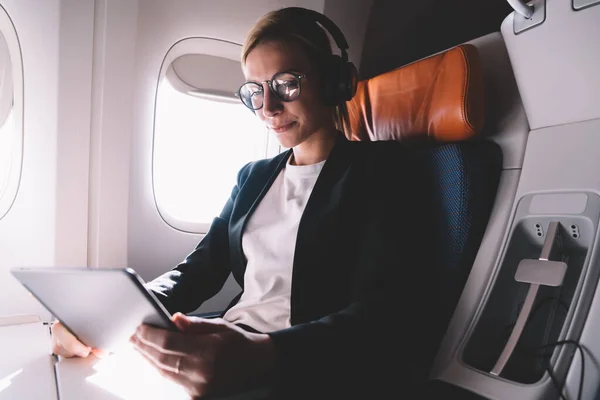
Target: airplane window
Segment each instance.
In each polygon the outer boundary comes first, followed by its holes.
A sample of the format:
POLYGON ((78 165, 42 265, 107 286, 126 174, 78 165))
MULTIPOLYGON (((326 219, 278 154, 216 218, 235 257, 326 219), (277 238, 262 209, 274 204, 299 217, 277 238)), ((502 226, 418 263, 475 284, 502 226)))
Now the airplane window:
POLYGON ((6 215, 10 209, 16 196, 19 184, 21 172, 22 148, 22 143, 23 139, 21 125, 16 123, 13 72, 13 64, 7 42, 4 35, 0 32, 0 219, 6 215))
POLYGON ((218 216, 228 198, 235 183, 239 169, 250 161, 266 157, 268 134, 256 117, 233 96, 233 90, 230 96, 221 93, 217 94, 193 90, 183 91, 176 89, 168 79, 163 79, 158 88, 156 107, 153 162, 153 180, 155 200, 160 214, 167 223, 175 228, 190 232, 205 233, 214 217, 218 216))

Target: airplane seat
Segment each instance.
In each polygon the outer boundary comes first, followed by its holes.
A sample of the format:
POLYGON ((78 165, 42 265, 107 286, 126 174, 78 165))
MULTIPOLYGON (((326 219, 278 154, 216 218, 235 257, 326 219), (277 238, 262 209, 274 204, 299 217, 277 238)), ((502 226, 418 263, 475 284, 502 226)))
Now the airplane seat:
MULTIPOLYGON (((487 113, 484 136, 497 142, 503 150, 504 165, 495 206, 478 255, 439 352, 433 376, 440 382, 459 387, 483 398, 512 399, 598 398, 600 340, 597 333, 600 322, 600 304, 598 293, 597 232, 600 159, 596 156, 600 143, 600 47, 597 40, 600 34, 600 1, 548 1, 528 2, 531 17, 523 16, 523 2, 511 2, 516 11, 505 17, 498 33, 471 41, 478 49, 488 75, 486 91, 497 90, 501 95, 486 99, 498 102, 497 107, 486 101, 486 108, 495 110, 497 132, 489 131, 487 113), (541 229, 548 229, 551 220, 563 225, 561 236, 571 240, 558 243, 565 248, 566 273, 572 276, 556 286, 556 298, 564 305, 564 313, 550 316, 534 311, 545 301, 551 299, 545 291, 530 296, 531 313, 519 336, 509 339, 514 331, 512 327, 521 315, 525 298, 533 285, 515 279, 520 260, 539 257, 541 247, 548 234, 535 232, 536 222, 542 220, 541 229), (584 225, 578 221, 593 221, 585 241, 579 232, 573 233, 568 229, 584 225), (526 355, 520 350, 527 348, 534 352, 542 346, 548 363, 526 355), (523 244, 535 236, 542 238, 530 254, 525 253, 523 244), (578 262, 571 256, 572 248, 584 249, 584 256, 578 262), (577 208, 573 206, 575 196, 586 200, 577 208), (544 208, 530 207, 532 198, 544 208), (570 346, 554 345, 570 340, 570 346)), ((457 397, 451 393, 430 398, 457 397)))
POLYGON ((356 96, 347 105, 346 135, 351 140, 398 140, 407 144, 415 156, 415 169, 425 181, 428 209, 414 210, 433 217, 434 228, 430 236, 422 239, 431 241, 436 265, 440 269, 441 299, 436 317, 440 332, 435 335, 440 341, 453 314, 476 256, 492 210, 502 168, 503 157, 500 145, 483 136, 485 117, 485 92, 481 62, 477 48, 470 44, 464 44, 369 79, 359 82, 356 96))

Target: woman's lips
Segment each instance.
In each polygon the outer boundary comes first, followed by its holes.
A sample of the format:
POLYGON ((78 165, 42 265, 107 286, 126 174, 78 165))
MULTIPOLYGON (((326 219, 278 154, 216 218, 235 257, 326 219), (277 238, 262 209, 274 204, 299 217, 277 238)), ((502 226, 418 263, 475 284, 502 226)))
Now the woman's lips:
POLYGON ((292 122, 290 123, 285 125, 273 126, 270 127, 271 130, 277 133, 282 133, 290 129, 295 123, 296 122, 292 122))

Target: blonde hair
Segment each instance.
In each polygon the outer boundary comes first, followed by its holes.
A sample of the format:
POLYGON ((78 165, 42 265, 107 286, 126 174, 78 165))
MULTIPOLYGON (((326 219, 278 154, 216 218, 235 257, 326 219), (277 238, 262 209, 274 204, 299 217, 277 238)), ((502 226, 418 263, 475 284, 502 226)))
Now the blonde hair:
MULTIPOLYGON (((329 38, 325 30, 313 19, 309 18, 304 14, 293 8, 283 8, 268 13, 258 20, 247 36, 242 49, 242 63, 245 63, 250 52, 261 43, 272 41, 291 44, 295 43, 301 46, 317 69, 321 80, 328 79, 331 56, 333 55, 329 38)), ((343 101, 336 105, 334 115, 336 128, 343 132, 347 118, 347 104, 343 101)))

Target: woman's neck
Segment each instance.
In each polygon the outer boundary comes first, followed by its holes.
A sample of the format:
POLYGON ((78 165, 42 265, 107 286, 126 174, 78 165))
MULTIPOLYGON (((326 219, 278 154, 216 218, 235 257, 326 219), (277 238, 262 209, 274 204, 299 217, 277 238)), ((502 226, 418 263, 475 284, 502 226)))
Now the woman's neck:
POLYGON ((317 163, 327 159, 337 140, 339 132, 333 128, 313 133, 308 139, 293 148, 293 153, 290 160, 290 164, 295 165, 309 165, 317 163))

